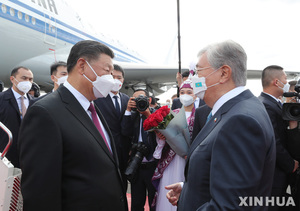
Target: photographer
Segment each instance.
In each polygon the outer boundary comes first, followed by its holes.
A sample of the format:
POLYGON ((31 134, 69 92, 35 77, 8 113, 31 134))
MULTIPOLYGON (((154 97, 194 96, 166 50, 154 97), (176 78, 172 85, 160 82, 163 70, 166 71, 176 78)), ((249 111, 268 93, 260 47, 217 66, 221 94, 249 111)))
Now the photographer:
MULTIPOLYGON (((284 94, 287 103, 283 107, 283 117, 285 120, 289 120, 289 126, 287 132, 288 140, 287 144, 287 148, 293 158, 299 162, 300 160, 300 126, 299 128, 300 114, 299 116, 300 108, 299 100, 300 96, 300 80, 298 81, 289 81, 290 87, 289 92, 284 94)), ((299 211, 300 207, 300 170, 299 168, 289 177, 289 183, 291 187, 291 192, 294 200, 296 204, 295 210, 299 211)))
POLYGON ((125 172, 129 179, 131 183, 131 195, 132 199, 131 204, 131 211, 143 211, 146 200, 146 195, 148 192, 149 209, 151 210, 151 205, 154 197, 155 191, 154 187, 151 180, 153 174, 156 167, 157 162, 152 156, 156 146, 156 137, 154 132, 145 132, 143 128, 143 121, 152 113, 152 109, 149 108, 149 104, 151 103, 151 99, 147 91, 142 89, 137 89, 129 100, 122 122, 122 134, 132 137, 131 159, 125 172))
MULTIPOLYGON (((288 178, 291 173, 295 172, 299 165, 298 161, 294 160, 287 149, 287 145, 288 139, 286 129, 289 123, 282 118, 282 103, 277 99, 285 93, 289 91, 289 85, 287 82, 287 76, 282 67, 276 65, 272 65, 265 68, 262 73, 262 81, 263 91, 258 98, 264 105, 272 123, 275 135, 276 143, 276 161, 275 170, 272 188, 271 196, 282 197, 286 196, 286 191, 288 184, 288 178)), ((284 209, 285 207, 281 208, 276 205, 269 207, 269 211, 275 211, 284 209)))

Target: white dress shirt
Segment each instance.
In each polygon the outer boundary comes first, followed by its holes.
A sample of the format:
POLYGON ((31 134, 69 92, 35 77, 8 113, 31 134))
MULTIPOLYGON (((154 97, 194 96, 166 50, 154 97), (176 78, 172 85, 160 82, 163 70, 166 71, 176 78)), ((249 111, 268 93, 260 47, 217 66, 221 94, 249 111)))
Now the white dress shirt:
POLYGON ((221 106, 231 99, 235 97, 241 93, 246 90, 245 86, 241 86, 237 87, 228 92, 218 99, 216 103, 213 106, 212 111, 212 115, 213 115, 218 111, 221 106))
POLYGON ((116 100, 112 97, 117 96, 117 99, 119 104, 120 110, 122 110, 121 105, 121 101, 120 97, 119 92, 115 95, 114 93, 110 92, 109 93, 109 94, 113 103, 116 109, 115 101, 116 100))
MULTIPOLYGON (((21 115, 22 111, 21 102, 21 96, 23 96, 18 93, 12 88, 13 89, 11 89, 17 102, 20 113, 21 115)), ((29 100, 27 96, 27 94, 22 95, 24 96, 24 103, 26 107, 27 109, 29 105, 29 100)))

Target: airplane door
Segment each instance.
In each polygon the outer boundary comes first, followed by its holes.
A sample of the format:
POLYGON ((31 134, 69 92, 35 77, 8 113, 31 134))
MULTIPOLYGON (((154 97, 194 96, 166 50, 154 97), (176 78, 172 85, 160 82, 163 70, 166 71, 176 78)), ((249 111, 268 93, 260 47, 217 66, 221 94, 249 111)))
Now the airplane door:
POLYGON ((44 13, 45 23, 45 27, 44 42, 51 45, 55 46, 56 45, 57 35, 56 19, 44 13))

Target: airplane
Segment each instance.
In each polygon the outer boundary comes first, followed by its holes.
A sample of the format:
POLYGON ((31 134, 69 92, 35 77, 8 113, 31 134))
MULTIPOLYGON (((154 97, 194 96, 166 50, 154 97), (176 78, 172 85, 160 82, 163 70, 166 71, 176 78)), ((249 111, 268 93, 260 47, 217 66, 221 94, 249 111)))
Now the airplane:
POLYGON ((11 84, 9 79, 12 69, 17 66, 24 66, 30 69, 34 75, 34 81, 45 91, 50 91, 53 87, 53 83, 50 78, 50 66, 56 61, 67 61, 68 55, 72 46, 79 41, 84 40, 96 40, 110 47, 115 53, 114 63, 118 64, 124 68, 125 72, 125 81, 123 86, 124 92, 143 86, 153 93, 162 93, 166 91, 165 86, 170 87, 175 84, 175 79, 178 68, 173 66, 159 65, 149 65, 144 58, 137 53, 118 42, 102 34, 99 34, 95 32, 81 20, 77 13, 73 11, 65 1, 61 0, 0 0, 1 7, 0 12, 0 44, 1 48, 0 55, 1 60, 0 65, 0 79, 7 86, 11 84))
MULTIPOLYGON (((141 86, 145 88, 155 95, 165 92, 176 84, 175 78, 178 71, 178 67, 172 66, 148 64, 146 60, 136 52, 128 48, 121 43, 110 38, 101 33, 96 33, 88 25, 83 22, 78 14, 70 8, 68 4, 63 0, 0 0, 1 7, 0 12, 0 44, 1 48, 0 53, 0 79, 7 86, 11 84, 9 77, 13 68, 19 66, 24 66, 32 70, 34 77, 34 81, 46 92, 50 91, 53 87, 53 83, 50 78, 50 65, 56 61, 67 61, 68 55, 72 46, 79 41, 88 39, 98 41, 110 47, 115 53, 114 63, 118 64, 124 68, 125 72, 125 81, 121 91, 128 93, 141 86)), ((248 79, 261 78, 261 70, 248 70, 248 79)), ((295 76, 295 72, 287 72, 290 78, 295 76)), ((182 72, 188 70, 188 67, 183 67, 182 72)))

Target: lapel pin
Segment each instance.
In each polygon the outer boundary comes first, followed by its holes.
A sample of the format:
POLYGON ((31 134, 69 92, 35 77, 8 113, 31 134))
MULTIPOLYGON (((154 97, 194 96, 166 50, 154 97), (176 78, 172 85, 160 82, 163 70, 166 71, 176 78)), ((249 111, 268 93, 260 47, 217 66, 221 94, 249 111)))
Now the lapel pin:
POLYGON ((217 118, 214 118, 214 122, 218 121, 217 120, 217 118))

